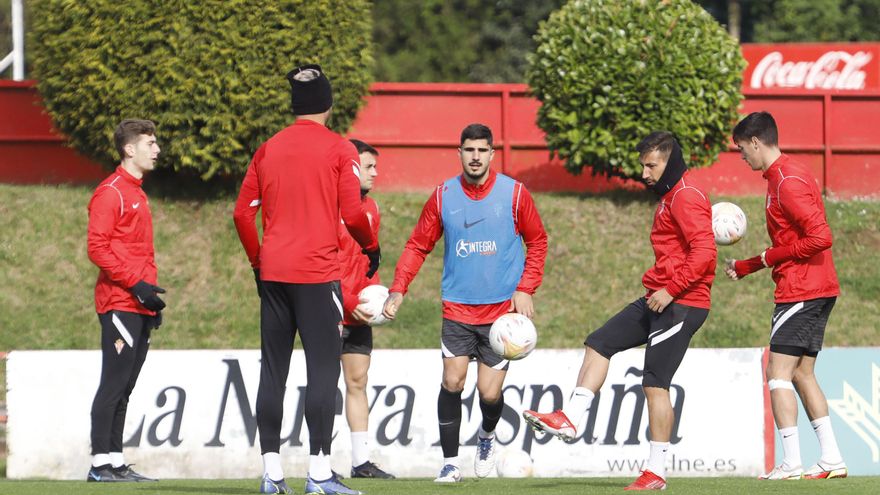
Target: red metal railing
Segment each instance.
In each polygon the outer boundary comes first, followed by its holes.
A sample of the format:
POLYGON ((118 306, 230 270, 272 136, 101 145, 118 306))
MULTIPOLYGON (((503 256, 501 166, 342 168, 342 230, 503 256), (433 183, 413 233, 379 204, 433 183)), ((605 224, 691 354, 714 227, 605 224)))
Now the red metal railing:
MULTIPOLYGON (((635 183, 584 174, 572 177, 559 161, 551 159, 542 132, 534 122, 540 103, 530 96, 525 84, 394 83, 375 83, 349 134, 370 143, 380 151, 378 189, 383 190, 426 190, 460 170, 456 151, 463 126, 480 121, 494 129, 496 150, 495 165, 499 170, 523 181, 533 191, 584 191, 595 192, 621 187, 638 187, 635 183)), ((880 197, 880 92, 814 92, 803 90, 746 90, 742 113, 766 109, 775 115, 780 128, 780 144, 783 150, 811 167, 826 192, 839 198, 880 197)), ((107 171, 63 146, 63 138, 53 131, 47 115, 42 110, 33 81, 0 81, 0 181, 17 183, 94 182, 101 179, 107 171)), ((715 195, 763 194, 765 186, 760 174, 751 172, 732 147, 711 167, 694 171, 715 195)))

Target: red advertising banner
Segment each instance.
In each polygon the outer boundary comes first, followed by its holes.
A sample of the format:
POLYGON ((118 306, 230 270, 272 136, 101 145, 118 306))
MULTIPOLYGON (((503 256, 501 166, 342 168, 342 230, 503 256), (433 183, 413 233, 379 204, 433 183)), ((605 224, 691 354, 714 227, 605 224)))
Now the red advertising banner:
POLYGON ((835 90, 856 91, 865 91, 880 90, 880 43, 781 43, 777 44, 742 44, 742 52, 749 64, 744 72, 743 85, 744 89, 758 90, 763 89, 791 89, 821 91, 835 90))

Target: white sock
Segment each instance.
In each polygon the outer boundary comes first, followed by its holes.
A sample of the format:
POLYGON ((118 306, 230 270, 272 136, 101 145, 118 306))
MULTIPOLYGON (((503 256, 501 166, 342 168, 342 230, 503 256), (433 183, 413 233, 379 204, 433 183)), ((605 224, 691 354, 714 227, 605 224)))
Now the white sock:
POLYGON ((495 433, 494 431, 490 432, 486 432, 481 425, 478 432, 478 437, 484 439, 494 439, 495 437, 495 433))
POLYGON ((452 457, 444 458, 444 466, 447 465, 452 465, 456 467, 459 467, 459 460, 458 456, 456 456, 452 457))
POLYGON ((363 464, 369 460, 369 437, 368 432, 363 431, 361 432, 351 432, 352 458, 352 466, 357 467, 363 464))
POLYGON ((94 454, 92 464, 93 467, 98 467, 106 465, 111 463, 110 454, 105 453, 101 454, 94 454))
POLYGON ((583 416, 590 407, 595 395, 592 391, 584 387, 576 387, 572 393, 567 404, 563 409, 563 412, 577 430, 579 427, 583 416))
POLYGON ((122 452, 112 452, 109 454, 110 458, 110 462, 113 467, 120 467, 125 464, 124 459, 122 452))
POLYGON ((322 453, 315 455, 310 455, 310 464, 308 472, 308 476, 313 480, 318 481, 324 481, 329 479, 332 477, 332 473, 330 461, 330 457, 322 453))
POLYGON ((650 441, 650 456, 646 468, 658 476, 665 479, 665 473, 666 457, 670 444, 669 442, 660 442, 650 441))
POLYGON ((264 466, 264 474, 268 475, 269 478, 274 481, 281 481, 284 477, 281 463, 280 454, 276 452, 267 452, 262 455, 264 466))
POLYGON ((815 419, 811 424, 817 436, 820 445, 821 451, 820 461, 824 464, 838 464, 842 462, 842 458, 833 431, 831 421, 829 416, 815 419))
POLYGON ((783 462, 783 466, 790 469, 802 466, 801 460, 799 444, 798 429, 796 425, 791 427, 783 428, 779 428, 779 433, 782 439, 783 451, 784 455, 783 462))

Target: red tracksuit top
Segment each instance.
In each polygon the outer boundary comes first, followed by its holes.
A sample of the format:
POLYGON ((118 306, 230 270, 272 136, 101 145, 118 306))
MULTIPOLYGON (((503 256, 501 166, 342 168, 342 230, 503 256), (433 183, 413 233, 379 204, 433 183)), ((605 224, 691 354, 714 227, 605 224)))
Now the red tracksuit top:
POLYGON ((765 254, 765 262, 773 267, 772 278, 776 284, 775 303, 783 303, 837 296, 840 292, 838 280, 832 257, 832 232, 827 222, 823 199, 817 183, 808 169, 783 153, 763 174, 768 183, 766 206, 766 220, 768 233, 773 245, 765 254))
MULTIPOLYGON (((363 325, 364 323, 353 318, 351 313, 359 303, 358 293, 367 286, 381 283, 378 270, 371 278, 367 278, 366 274, 369 268, 369 259, 345 227, 344 223, 340 223, 337 232, 339 243, 339 263, 342 268, 341 288, 343 297, 344 325, 363 325)), ((380 215, 377 203, 368 196, 363 196, 362 201, 374 235, 377 239, 380 227, 380 215)))
POLYGON ((323 283, 340 279, 337 231, 341 216, 347 227, 359 244, 370 250, 377 248, 377 241, 370 228, 369 221, 361 205, 358 155, 353 144, 319 123, 304 119, 299 119, 264 143, 255 153, 246 173, 235 207, 233 218, 240 239, 252 266, 260 269, 261 280, 289 283, 323 283), (261 245, 255 223, 256 212, 261 208, 262 213, 263 236, 261 245))
POLYGON ((709 309, 711 301, 711 287, 715 274, 717 252, 712 228, 711 207, 708 196, 686 172, 674 187, 663 196, 656 210, 650 238, 655 256, 655 264, 644 275, 642 281, 647 291, 647 297, 664 287, 673 298, 675 303, 709 309))
POLYGON ((147 196, 141 188, 142 180, 134 178, 119 165, 115 172, 99 184, 93 194, 88 206, 89 216, 87 240, 87 249, 90 260, 100 269, 95 288, 95 304, 97 313, 101 314, 114 310, 151 315, 156 313, 141 305, 128 289, 141 280, 158 286, 157 271, 154 256, 153 234, 151 213, 147 196))
MULTIPOLYGON (((517 231, 522 235, 526 248, 526 255, 523 274, 516 290, 533 295, 542 282, 545 260, 547 252, 547 235, 531 195, 522 183, 518 182, 514 185, 512 213, 517 231)), ((409 285, 416 276, 426 257, 443 234, 444 229, 440 212, 442 207, 442 184, 440 184, 429 198, 396 266, 394 279, 390 291, 405 294, 409 285)), ((500 316, 508 311, 510 301, 481 305, 471 305, 443 301, 443 317, 457 322, 474 325, 491 324, 500 316)), ((482 185, 473 185, 460 178, 463 190, 470 199, 477 200, 485 198, 491 191, 496 179, 497 173, 490 169, 488 180, 482 185)))

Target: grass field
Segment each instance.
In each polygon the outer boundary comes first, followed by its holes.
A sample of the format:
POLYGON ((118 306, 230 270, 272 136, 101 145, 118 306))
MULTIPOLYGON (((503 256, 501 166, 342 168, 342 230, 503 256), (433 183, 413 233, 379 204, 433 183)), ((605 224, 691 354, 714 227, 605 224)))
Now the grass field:
MULTIPOLYGON (((371 495, 417 495, 454 494, 507 495, 546 494, 550 495, 617 494, 632 480, 627 478, 529 478, 516 480, 506 479, 466 480, 456 485, 438 485, 427 479, 383 481, 369 480, 350 480, 349 486, 371 495)), ((71 495, 106 493, 116 495, 134 494, 179 495, 205 494, 240 495, 257 493, 259 484, 254 480, 164 480, 157 483, 115 484, 111 487, 78 481, 61 482, 53 481, 0 481, 0 495, 40 495, 48 493, 71 495)), ((801 495, 818 493, 856 495, 877 493, 878 477, 854 477, 841 480, 818 481, 810 480, 779 482, 769 482, 743 478, 684 478, 671 480, 665 493, 694 495, 717 494, 747 494, 801 495)), ((303 494, 302 480, 288 479, 296 494, 303 494)))
MULTIPOLYGON (((99 334, 92 293, 97 270, 86 257, 85 240, 90 187, 73 187, 0 185, 0 309, 0 351, 19 349, 96 349, 99 334)), ((535 297, 540 346, 550 348, 579 348, 586 333, 597 327, 627 303, 643 294, 640 277, 653 260, 648 235, 656 199, 645 193, 618 192, 594 196, 567 194, 536 194, 536 201, 548 231, 550 244, 543 284, 535 297)), ((198 201, 152 197, 160 285, 167 289, 165 323, 153 340, 154 348, 259 348, 258 303, 252 275, 230 218, 234 198, 224 197, 198 201)), ((843 292, 834 312, 826 339, 826 346, 880 345, 880 224, 880 202, 828 202, 828 216, 835 235, 834 253, 843 292)), ((713 311, 691 345, 705 347, 761 346, 766 345, 773 284, 766 270, 736 283, 725 278, 719 269, 713 291, 713 311)), ((437 345, 440 316, 439 283, 443 248, 440 242, 410 289, 397 322, 376 332, 377 348, 431 348, 437 345)), ((387 285, 393 277, 393 268, 425 200, 427 194, 375 194, 383 213, 381 277, 387 285)), ((751 222, 746 238, 736 246, 719 248, 719 258, 754 256, 767 246, 761 197, 736 198, 751 222)))

